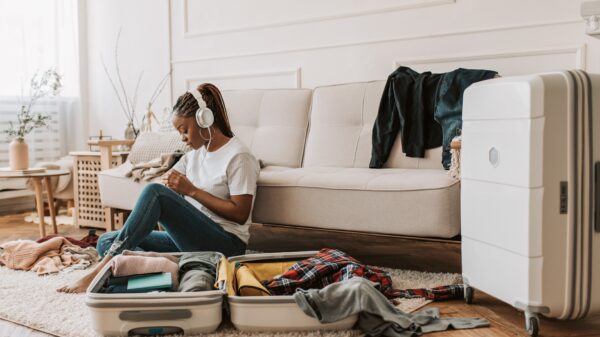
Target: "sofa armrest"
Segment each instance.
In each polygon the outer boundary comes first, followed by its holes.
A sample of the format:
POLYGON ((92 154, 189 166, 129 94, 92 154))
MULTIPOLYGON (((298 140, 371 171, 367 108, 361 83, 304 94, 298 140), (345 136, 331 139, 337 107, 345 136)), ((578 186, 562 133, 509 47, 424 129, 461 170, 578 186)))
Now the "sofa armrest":
POLYGON ((101 164, 101 170, 105 170, 110 169, 112 165, 111 163, 113 146, 118 146, 122 145, 131 146, 136 140, 110 140, 89 140, 87 145, 99 146, 101 155, 100 154, 101 164))

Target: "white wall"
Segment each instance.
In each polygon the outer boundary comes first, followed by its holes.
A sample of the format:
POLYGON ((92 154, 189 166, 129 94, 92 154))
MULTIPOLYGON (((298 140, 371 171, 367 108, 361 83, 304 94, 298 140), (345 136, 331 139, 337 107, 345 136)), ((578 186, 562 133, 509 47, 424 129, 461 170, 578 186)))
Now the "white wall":
POLYGON ((88 17, 90 130, 94 132, 101 127, 119 136, 126 125, 100 65, 99 51, 108 57, 112 54, 115 36, 119 26, 123 27, 121 54, 124 73, 127 83, 132 87, 137 71, 145 69, 145 79, 153 79, 150 84, 144 81, 141 92, 145 93, 171 65, 173 72, 171 96, 164 94, 158 107, 171 103, 183 92, 201 82, 210 81, 224 89, 249 88, 313 87, 328 84, 383 79, 400 64, 410 66, 418 70, 447 71, 459 66, 495 69, 503 75, 510 75, 573 68, 580 68, 600 73, 600 40, 586 36, 583 21, 579 14, 580 0, 382 0, 374 1, 352 0, 223 0, 219 1, 199 0, 111 0, 88 2, 88 17))
MULTIPOLYGON (((87 73, 86 78, 87 88, 84 96, 89 114, 89 135, 97 135, 99 130, 103 130, 104 135, 109 135, 115 138, 123 138, 127 120, 120 106, 102 66, 101 55, 111 75, 115 75, 115 61, 114 56, 116 37, 121 28, 121 37, 119 47, 119 64, 125 88, 132 99, 139 72, 144 71, 138 94, 137 115, 140 123, 151 95, 160 80, 170 70, 169 31, 169 3, 165 0, 99 0, 85 2, 84 24, 87 46, 85 52, 87 73)), ((169 84, 155 103, 153 109, 156 113, 171 105, 170 90, 169 84)))

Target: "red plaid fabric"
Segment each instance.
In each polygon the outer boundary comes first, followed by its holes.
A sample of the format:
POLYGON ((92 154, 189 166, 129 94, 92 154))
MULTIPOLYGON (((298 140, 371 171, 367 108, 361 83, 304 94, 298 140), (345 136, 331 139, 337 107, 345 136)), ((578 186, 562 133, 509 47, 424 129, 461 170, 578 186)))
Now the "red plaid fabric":
POLYGON ((393 289, 390 275, 385 271, 365 265, 343 252, 335 249, 323 248, 315 256, 298 262, 284 273, 270 280, 265 280, 261 283, 274 295, 293 295, 297 288, 304 289, 320 289, 332 283, 349 279, 353 277, 360 277, 365 278, 373 282, 375 287, 388 298, 395 298, 401 296, 398 290, 393 289))
POLYGON ((448 285, 440 286, 432 288, 428 288, 408 289, 399 291, 399 297, 404 298, 426 298, 430 300, 437 301, 455 299, 460 299, 464 298, 464 285, 460 284, 454 284, 452 285, 448 285))

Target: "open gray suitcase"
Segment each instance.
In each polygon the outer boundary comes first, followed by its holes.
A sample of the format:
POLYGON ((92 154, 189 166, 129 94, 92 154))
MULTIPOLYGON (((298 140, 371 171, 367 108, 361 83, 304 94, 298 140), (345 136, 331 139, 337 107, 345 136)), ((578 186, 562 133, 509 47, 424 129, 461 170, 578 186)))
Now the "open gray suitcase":
MULTIPOLYGON (((322 324, 317 320, 306 315, 296 304, 292 296, 241 296, 233 294, 230 286, 234 263, 256 264, 289 261, 298 261, 315 255, 317 251, 257 254, 237 256, 227 259, 223 256, 218 266, 217 281, 218 289, 201 292, 170 292, 111 294, 98 292, 112 273, 109 264, 99 273, 87 289, 85 302, 91 312, 93 328, 97 333, 106 336, 128 336, 132 334, 152 335, 181 333, 189 335, 216 331, 221 322, 224 305, 229 307, 231 321, 238 330, 249 331, 339 330, 352 328, 357 319, 357 314, 340 321, 328 324, 322 324)), ((173 253, 174 256, 181 256, 181 253, 173 253)))
MULTIPOLYGON (((329 330, 336 330, 351 329, 357 320, 358 316, 354 315, 334 323, 324 324, 304 313, 298 306, 292 296, 241 296, 229 293, 227 297, 230 313, 230 319, 236 328, 243 331, 283 331, 316 330, 324 329, 329 330)), ((282 261, 298 261, 316 255, 317 251, 277 253, 254 254, 232 257, 228 259, 229 265, 240 263, 250 264, 255 263, 274 263, 282 261)), ((220 268, 221 272, 226 268, 220 268)))
MULTIPOLYGON (((149 335, 184 333, 188 335, 215 331, 222 321, 223 301, 225 294, 224 284, 220 289, 201 292, 167 292, 145 293, 119 293, 111 294, 98 292, 107 279, 112 276, 111 265, 109 262, 95 278, 87 289, 85 302, 91 313, 93 329, 99 334, 106 336, 129 336, 130 334, 149 335)), ((181 253, 173 253, 174 256, 181 256, 181 253)))
POLYGON ((580 318, 600 312, 600 131, 600 75, 576 71, 569 71, 494 79, 474 84, 465 91, 464 98, 461 160, 462 182, 461 198, 463 278, 467 286, 465 294, 468 303, 472 300, 475 287, 525 312, 527 330, 532 337, 539 333, 538 314, 563 320, 580 318))

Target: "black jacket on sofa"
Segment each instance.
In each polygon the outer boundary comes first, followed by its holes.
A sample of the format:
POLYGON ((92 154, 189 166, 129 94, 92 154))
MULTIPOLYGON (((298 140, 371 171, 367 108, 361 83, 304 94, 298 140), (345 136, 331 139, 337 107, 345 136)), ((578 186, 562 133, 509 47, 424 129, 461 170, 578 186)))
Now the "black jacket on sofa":
POLYGON ((434 74, 430 72, 418 73, 407 67, 400 67, 389 75, 382 96, 376 120, 374 124, 372 135, 372 153, 369 168, 381 168, 387 160, 398 132, 400 132, 403 152, 409 157, 424 157, 425 150, 443 145, 442 161, 444 168, 448 169, 450 165, 450 158, 449 145, 453 137, 459 134, 462 126, 462 99, 464 90, 473 83, 484 80, 493 78, 498 72, 487 70, 474 70, 460 68, 448 73, 434 74))

